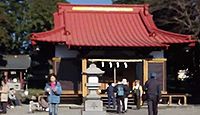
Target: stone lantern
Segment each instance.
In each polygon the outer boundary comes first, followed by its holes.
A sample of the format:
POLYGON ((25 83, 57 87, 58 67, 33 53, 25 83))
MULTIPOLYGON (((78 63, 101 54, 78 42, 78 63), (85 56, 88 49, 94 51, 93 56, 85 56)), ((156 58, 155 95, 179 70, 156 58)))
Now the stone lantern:
POLYGON ((98 90, 100 85, 99 80, 99 78, 98 77, 104 74, 104 70, 103 72, 100 68, 97 68, 95 64, 91 64, 87 70, 82 74, 86 74, 88 77, 88 83, 85 85, 88 87, 89 93, 86 97, 86 99, 84 103, 84 110, 82 111, 82 115, 106 115, 106 113, 103 109, 103 103, 100 96, 97 94, 97 90, 98 90))

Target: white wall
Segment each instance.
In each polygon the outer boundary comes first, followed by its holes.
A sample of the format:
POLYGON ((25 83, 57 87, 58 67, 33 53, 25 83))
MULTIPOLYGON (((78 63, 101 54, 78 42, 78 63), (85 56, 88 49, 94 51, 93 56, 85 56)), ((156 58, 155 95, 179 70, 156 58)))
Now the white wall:
POLYGON ((58 45, 56 46, 55 47, 55 57, 68 58, 76 58, 79 53, 78 51, 74 50, 72 50, 68 49, 66 45, 58 45))
POLYGON ((149 54, 153 56, 153 58, 164 58, 164 51, 162 50, 160 51, 153 51, 149 54))

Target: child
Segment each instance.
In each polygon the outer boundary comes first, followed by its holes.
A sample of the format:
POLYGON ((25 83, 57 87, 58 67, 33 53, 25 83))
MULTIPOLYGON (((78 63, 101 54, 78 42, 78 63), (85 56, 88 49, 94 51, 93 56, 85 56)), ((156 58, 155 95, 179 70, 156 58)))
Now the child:
POLYGON ((45 92, 46 92, 48 96, 47 95, 49 106, 49 115, 57 115, 58 113, 58 105, 60 102, 60 96, 62 92, 61 84, 56 80, 56 75, 54 74, 50 74, 49 77, 49 81, 46 85, 45 88, 45 92))

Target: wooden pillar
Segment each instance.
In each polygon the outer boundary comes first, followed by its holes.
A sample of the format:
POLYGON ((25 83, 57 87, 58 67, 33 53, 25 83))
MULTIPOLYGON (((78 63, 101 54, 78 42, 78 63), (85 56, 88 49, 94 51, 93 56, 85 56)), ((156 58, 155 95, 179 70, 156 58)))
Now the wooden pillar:
MULTIPOLYGON (((87 91, 88 93, 86 85, 87 81, 87 75, 83 74, 82 75, 82 96, 85 97, 87 96, 87 91)), ((82 73, 86 71, 87 67, 87 59, 82 59, 82 73)))
POLYGON ((5 77, 5 80, 8 81, 8 71, 4 71, 4 73, 3 73, 5 77))
POLYGON ((143 86, 148 79, 148 61, 147 60, 143 60, 143 86))
POLYGON ((184 105, 187 105, 187 98, 188 97, 184 96, 184 105))
POLYGON ((113 70, 114 68, 114 83, 117 83, 117 78, 116 71, 116 67, 114 66, 113 70))
POLYGON ((24 85, 23 72, 20 72, 20 88, 21 90, 24 86, 24 85))
POLYGON ((53 74, 54 72, 57 76, 58 69, 57 71, 59 64, 58 64, 61 60, 61 58, 59 57, 54 57, 53 59, 52 57, 53 63, 53 74))
POLYGON ((164 61, 163 64, 163 89, 164 93, 167 93, 167 71, 166 73, 167 70, 166 65, 166 61, 164 61))
MULTIPOLYGON (((145 83, 148 79, 148 74, 150 67, 149 69, 149 64, 162 64, 162 67, 163 71, 162 69, 163 74, 162 72, 163 82, 162 80, 163 84, 162 89, 163 87, 162 92, 163 93, 167 93, 166 84, 167 86, 166 81, 167 81, 166 64, 167 59, 165 58, 154 58, 150 60, 144 60, 143 66, 144 68, 144 81, 145 83)), ((156 72, 155 70, 154 72, 156 72)))
POLYGON ((168 105, 171 105, 172 103, 172 96, 169 96, 169 100, 168 105))

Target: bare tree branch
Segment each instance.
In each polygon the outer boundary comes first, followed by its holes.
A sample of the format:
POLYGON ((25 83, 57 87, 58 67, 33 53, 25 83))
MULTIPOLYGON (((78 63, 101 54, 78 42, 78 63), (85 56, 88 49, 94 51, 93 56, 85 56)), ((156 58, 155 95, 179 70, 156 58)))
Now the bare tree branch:
POLYGON ((158 26, 159 27, 163 29, 164 28, 165 30, 174 32, 188 34, 192 34, 199 37, 200 31, 200 0, 151 0, 153 1, 151 5, 151 10, 154 16, 154 19, 156 23, 158 26))

